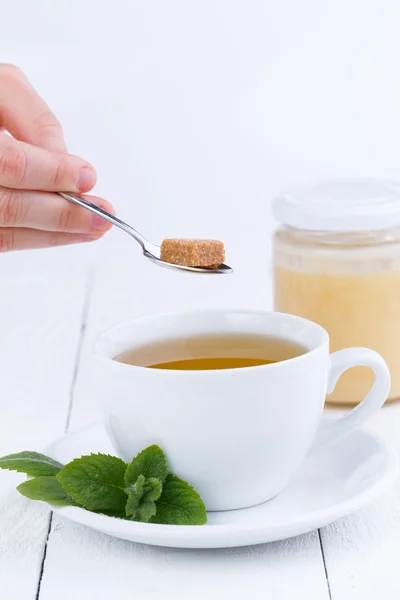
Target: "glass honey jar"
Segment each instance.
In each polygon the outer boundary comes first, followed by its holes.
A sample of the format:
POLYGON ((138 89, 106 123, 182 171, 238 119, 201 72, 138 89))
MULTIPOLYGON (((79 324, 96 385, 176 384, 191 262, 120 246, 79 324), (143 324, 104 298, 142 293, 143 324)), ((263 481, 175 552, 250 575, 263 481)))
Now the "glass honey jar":
MULTIPOLYGON (((305 317, 323 326, 330 335, 331 351, 354 346, 371 348, 383 356, 391 372, 392 383, 389 400, 400 399, 400 184, 366 179, 330 181, 286 192, 274 199, 273 208, 275 218, 280 224, 274 235, 273 251, 274 273, 274 310, 305 317)), ((365 367, 358 367, 348 371, 342 376, 333 393, 326 398, 328 403, 354 405, 363 399, 373 383, 373 373, 365 367)))

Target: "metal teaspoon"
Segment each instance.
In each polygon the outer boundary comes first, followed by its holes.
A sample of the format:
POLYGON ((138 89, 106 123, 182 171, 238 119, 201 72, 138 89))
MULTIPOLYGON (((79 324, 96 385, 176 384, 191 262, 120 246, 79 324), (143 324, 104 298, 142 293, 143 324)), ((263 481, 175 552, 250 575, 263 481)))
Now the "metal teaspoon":
POLYGON ((151 243, 137 231, 120 219, 76 194, 64 192, 58 192, 63 198, 103 218, 124 231, 136 240, 141 246, 144 256, 156 264, 163 267, 180 269, 187 271, 205 274, 227 274, 233 272, 232 268, 225 264, 221 264, 217 269, 209 269, 197 267, 191 267, 164 262, 160 258, 160 247, 151 243))

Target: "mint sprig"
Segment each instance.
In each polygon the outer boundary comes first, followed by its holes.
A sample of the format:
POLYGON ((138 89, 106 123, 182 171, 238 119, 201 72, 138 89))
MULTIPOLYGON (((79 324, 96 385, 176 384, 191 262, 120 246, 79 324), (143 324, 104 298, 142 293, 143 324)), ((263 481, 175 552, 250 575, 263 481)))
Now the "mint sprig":
POLYGON ((93 454, 76 458, 65 466, 49 457, 35 452, 23 452, 6 456, 0 459, 0 468, 22 472, 33 478, 20 484, 16 489, 23 495, 33 500, 38 500, 62 506, 77 506, 93 512, 124 519, 161 524, 188 525, 201 525, 207 521, 205 506, 200 497, 190 485, 174 475, 168 473, 168 466, 164 453, 156 444, 142 451, 128 464, 116 457, 104 454, 93 454))

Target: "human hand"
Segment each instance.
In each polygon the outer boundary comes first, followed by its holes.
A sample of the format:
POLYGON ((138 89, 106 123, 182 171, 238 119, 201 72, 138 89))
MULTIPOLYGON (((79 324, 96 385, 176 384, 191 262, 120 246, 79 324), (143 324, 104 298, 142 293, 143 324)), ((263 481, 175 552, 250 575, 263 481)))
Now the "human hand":
MULTIPOLYGON (((7 64, 0 64, 0 251, 50 247, 95 240, 101 237, 110 227, 106 221, 69 202, 53 192, 66 191, 82 193, 90 191, 95 186, 96 176, 94 168, 82 159, 67 153, 61 125, 45 103, 18 68, 7 64)), ((113 213, 113 207, 105 200, 91 196, 88 200, 113 213)))

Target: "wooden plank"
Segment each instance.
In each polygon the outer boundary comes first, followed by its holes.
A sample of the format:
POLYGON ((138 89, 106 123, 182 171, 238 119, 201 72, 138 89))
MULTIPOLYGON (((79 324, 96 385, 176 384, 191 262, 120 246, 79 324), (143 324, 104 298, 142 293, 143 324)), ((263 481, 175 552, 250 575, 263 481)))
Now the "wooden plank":
MULTIPOLYGON (((232 599, 271 597, 275 600, 328 600, 329 595, 317 532, 283 542, 240 549, 205 551, 189 551, 148 547, 115 539, 63 520, 55 515, 49 540, 39 600, 69 600, 76 597, 95 597, 99 600, 115 597, 119 600, 131 599, 182 598, 189 596, 194 599, 228 597, 232 599), (60 585, 61 579, 67 585, 60 585)), ((99 332, 117 322, 148 312, 204 306, 266 307, 269 301, 269 276, 257 277, 258 273, 251 269, 237 267, 234 277, 200 277, 171 273, 148 265, 141 258, 118 270, 101 270, 95 281, 71 416, 71 428, 76 428, 95 420, 97 415, 96 400, 93 396, 90 372, 92 344, 99 332)))
MULTIPOLYGON (((39 275, 33 269, 22 276, 17 272, 3 269, 0 284, 0 399, 1 414, 0 425, 0 455, 27 449, 40 449, 52 439, 63 434, 69 407, 71 387, 80 333, 82 313, 86 291, 86 273, 70 278, 60 274, 54 268, 39 275)), ((51 512, 44 506, 28 501, 16 492, 15 487, 25 476, 0 470, 0 598, 7 600, 35 600, 37 592, 51 512)))
MULTIPOLYGON (((397 600, 400 596, 400 578, 398 574, 398 560, 400 553, 400 481, 385 497, 368 507, 321 530, 321 536, 332 596, 333 600, 365 600, 379 598, 387 600, 397 600)), ((400 452, 399 424, 400 420, 400 404, 387 404, 372 420, 369 428, 384 437, 400 452)))
POLYGON ((240 600, 244 598, 272 598, 276 600, 329 600, 319 549, 318 536, 314 533, 287 541, 252 547, 222 550, 185 550, 157 548, 118 540, 75 524, 69 523, 55 516, 49 542, 40 596, 40 600, 70 600, 74 598, 85 598, 129 600, 136 597, 145 600, 190 598, 194 600, 225 598, 240 600))

